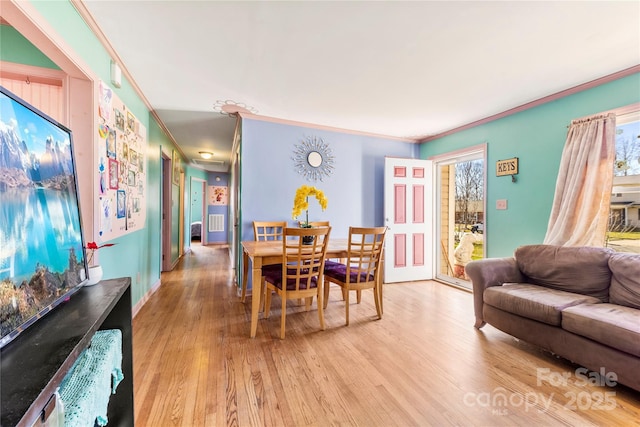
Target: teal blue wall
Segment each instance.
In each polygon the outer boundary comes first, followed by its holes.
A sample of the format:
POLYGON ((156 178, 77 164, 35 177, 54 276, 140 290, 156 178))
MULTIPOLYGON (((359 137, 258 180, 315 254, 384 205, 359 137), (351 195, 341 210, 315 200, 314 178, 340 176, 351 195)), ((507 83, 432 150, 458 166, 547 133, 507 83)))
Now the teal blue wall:
POLYGON ((487 142, 486 253, 488 257, 511 256, 516 247, 525 244, 541 243, 544 238, 551 209, 559 164, 567 133, 567 127, 573 119, 628 105, 640 101, 640 74, 635 74, 522 112, 432 141, 420 145, 420 158, 426 158, 487 142), (520 163, 516 183, 512 183, 510 177, 495 177, 495 161, 518 156, 520 163), (497 199, 508 199, 508 210, 495 210, 497 199))
MULTIPOLYGON (((105 278, 122 277, 132 277, 132 301, 134 305, 160 280, 161 240, 161 228, 162 150, 171 153, 175 146, 152 116, 144 103, 127 80, 123 77, 122 88, 113 88, 118 96, 133 113, 147 130, 148 143, 147 158, 147 215, 144 229, 113 240, 118 246, 100 252, 100 262, 105 272, 105 278)), ((33 5, 72 50, 101 79, 108 82, 110 77, 110 64, 111 58, 72 5, 66 1, 31 1, 33 5)), ((4 38, 7 28, 2 28, 2 40, 0 52, 3 60, 32 65, 46 66, 48 60, 41 59, 42 54, 29 43, 9 31, 10 37, 4 38)), ((172 246, 177 246, 178 226, 172 232, 172 246)), ((173 197, 179 200, 178 187, 174 186, 173 197)))
POLYGON ((29 41, 16 30, 12 27, 7 25, 0 25, 0 60, 15 63, 46 68, 59 69, 59 67, 40 51, 29 41))

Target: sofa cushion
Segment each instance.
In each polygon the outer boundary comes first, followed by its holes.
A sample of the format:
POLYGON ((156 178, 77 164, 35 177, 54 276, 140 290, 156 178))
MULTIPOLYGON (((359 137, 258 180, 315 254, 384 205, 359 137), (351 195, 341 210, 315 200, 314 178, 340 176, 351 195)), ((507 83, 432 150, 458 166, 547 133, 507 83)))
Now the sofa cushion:
POLYGON ((609 289, 611 278, 611 274, 608 264, 609 257, 614 251, 608 248, 590 247, 565 247, 550 245, 530 245, 519 247, 515 252, 515 256, 519 269, 528 278, 527 282, 559 290, 587 295, 597 298, 603 302, 607 302, 609 297, 609 289))
POLYGON ((609 267, 612 273, 611 285, 609 291, 609 299, 611 303, 617 304, 638 309, 640 309, 640 254, 626 253, 616 253, 611 255, 609 262, 609 267))
POLYGON ((609 303, 601 303, 599 304, 585 304, 569 307, 562 312, 562 327, 566 330, 636 356, 640 358, 640 310, 609 303))
POLYGON ((485 303, 505 311, 521 316, 556 326, 561 326, 561 311, 568 307, 584 303, 601 303, 597 298, 548 288, 536 285, 520 283, 511 283, 487 288, 484 292, 483 297, 485 303))

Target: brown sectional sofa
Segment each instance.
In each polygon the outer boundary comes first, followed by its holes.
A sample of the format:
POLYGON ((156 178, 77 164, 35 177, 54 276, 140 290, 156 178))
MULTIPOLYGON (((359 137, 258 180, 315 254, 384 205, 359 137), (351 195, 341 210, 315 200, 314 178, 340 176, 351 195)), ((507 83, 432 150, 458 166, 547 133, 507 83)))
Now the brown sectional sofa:
POLYGON ((487 323, 522 340, 539 346, 555 354, 596 372, 615 373, 618 382, 640 391, 640 254, 618 253, 606 248, 586 247, 565 247, 546 245, 528 245, 516 249, 514 257, 486 259, 473 261, 466 266, 466 272, 473 284, 475 317, 478 330, 487 323))

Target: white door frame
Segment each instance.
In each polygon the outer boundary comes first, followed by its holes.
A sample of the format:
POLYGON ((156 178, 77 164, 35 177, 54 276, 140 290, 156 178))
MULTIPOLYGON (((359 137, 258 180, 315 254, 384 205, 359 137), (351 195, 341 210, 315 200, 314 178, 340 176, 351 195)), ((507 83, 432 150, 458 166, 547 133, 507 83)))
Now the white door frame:
MULTIPOLYGON (((468 281, 454 277, 453 275, 444 274, 440 272, 440 262, 442 259, 441 251, 443 247, 438 243, 443 240, 441 233, 442 210, 440 204, 442 200, 442 188, 439 171, 441 166, 444 166, 473 159, 482 158, 484 162, 484 180, 483 184, 484 202, 483 210, 484 214, 484 232, 483 232, 485 256, 486 256, 487 238, 487 206, 486 202, 487 196, 486 186, 487 178, 487 144, 484 143, 461 149, 428 158, 434 163, 434 182, 433 182, 435 198, 434 203, 434 210, 435 214, 434 221, 434 277, 439 281, 469 289, 471 285, 468 281)), ((450 262, 453 264, 453 250, 447 254, 450 262)), ((450 230, 450 235, 446 241, 454 239, 453 230, 450 230)))

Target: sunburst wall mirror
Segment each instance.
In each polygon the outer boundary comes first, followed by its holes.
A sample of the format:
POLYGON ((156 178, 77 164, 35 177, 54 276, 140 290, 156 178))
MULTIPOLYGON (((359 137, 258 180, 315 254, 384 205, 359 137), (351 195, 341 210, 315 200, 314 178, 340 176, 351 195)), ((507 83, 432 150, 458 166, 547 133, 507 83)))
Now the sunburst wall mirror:
POLYGON ((313 182, 318 181, 323 181, 323 179, 330 176, 334 168, 334 158, 330 146, 319 137, 313 136, 311 137, 304 137, 299 143, 294 146, 294 154, 292 158, 295 170, 309 181, 313 182))

